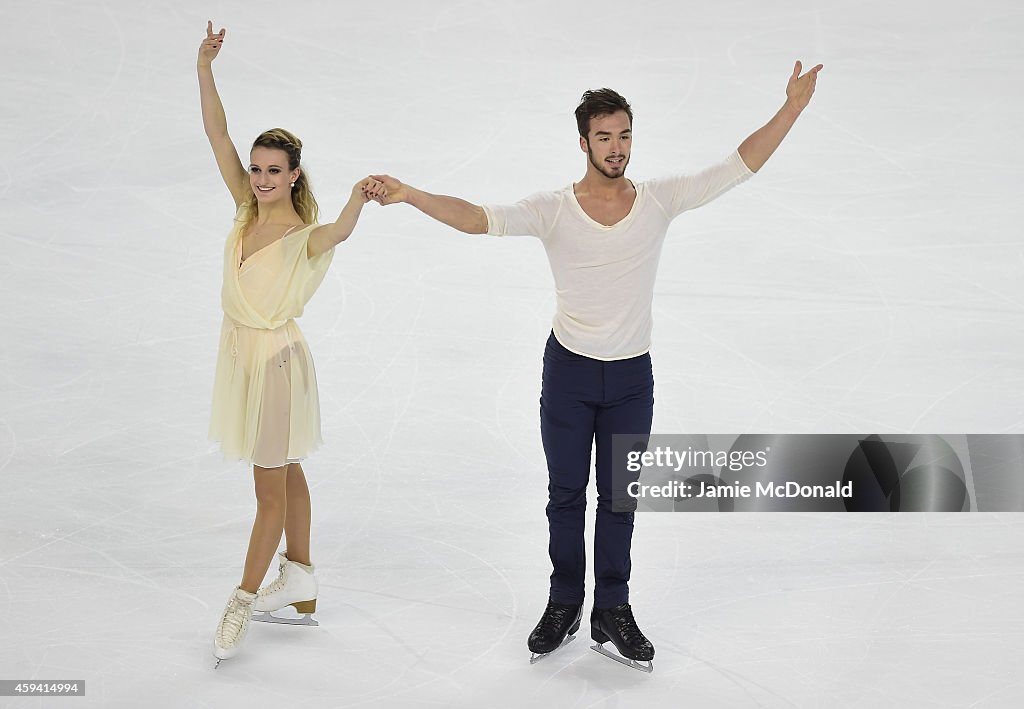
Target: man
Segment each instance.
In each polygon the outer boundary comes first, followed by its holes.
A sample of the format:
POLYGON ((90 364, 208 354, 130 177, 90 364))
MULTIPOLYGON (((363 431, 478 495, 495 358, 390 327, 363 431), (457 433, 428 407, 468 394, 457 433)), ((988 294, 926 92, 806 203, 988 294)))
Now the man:
POLYGON ((576 113, 581 149, 587 155, 586 174, 580 181, 560 191, 533 195, 512 206, 478 206, 453 197, 425 193, 386 175, 373 177, 383 182, 388 194, 383 204, 406 202, 438 220, 468 234, 530 234, 543 240, 557 289, 557 310, 545 351, 541 401, 541 432, 549 474, 549 552, 553 567, 548 605, 527 643, 535 659, 556 649, 580 627, 585 580, 584 517, 592 445, 596 441, 596 476, 598 499, 595 533, 595 586, 590 635, 602 647, 610 639, 630 666, 651 671, 654 647, 638 628, 627 599, 634 512, 612 509, 612 434, 650 434, 653 410, 653 379, 649 352, 653 288, 661 247, 671 220, 686 210, 705 204, 758 171, 779 145, 812 96, 821 64, 802 75, 799 60, 788 82, 786 103, 768 123, 748 137, 728 159, 695 175, 668 177, 635 184, 625 178, 632 133, 632 110, 624 98, 610 89, 585 92, 576 113))

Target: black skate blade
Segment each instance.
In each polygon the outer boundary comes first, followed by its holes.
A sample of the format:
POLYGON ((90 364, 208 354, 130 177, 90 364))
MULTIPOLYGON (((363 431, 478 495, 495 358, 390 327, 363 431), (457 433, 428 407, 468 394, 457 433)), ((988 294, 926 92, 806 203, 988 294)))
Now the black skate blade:
POLYGON ((553 654, 564 647, 573 640, 575 639, 575 635, 567 635, 567 636, 560 645, 553 650, 547 653, 531 653, 530 663, 531 665, 553 654))
POLYGON ((653 661, 647 661, 647 664, 645 665, 638 661, 623 657, 604 648, 603 644, 596 643, 590 647, 600 654, 638 671, 649 673, 653 673, 653 661))
POLYGON ((269 612, 253 612, 252 620, 258 622, 295 625, 308 626, 319 626, 318 621, 312 618, 310 613, 305 614, 301 617, 276 616, 269 612))

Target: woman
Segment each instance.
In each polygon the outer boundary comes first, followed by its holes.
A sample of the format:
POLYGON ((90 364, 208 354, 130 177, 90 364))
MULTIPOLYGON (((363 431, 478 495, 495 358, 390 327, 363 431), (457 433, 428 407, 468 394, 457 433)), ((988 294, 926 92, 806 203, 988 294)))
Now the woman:
POLYGON ((313 361, 295 319, 322 281, 333 255, 333 247, 350 236, 366 201, 383 199, 386 193, 381 183, 368 177, 355 185, 349 200, 334 224, 316 225, 318 208, 301 165, 301 142, 288 131, 274 128, 258 136, 251 149, 249 170, 245 169, 229 136, 224 111, 213 79, 212 64, 222 47, 226 30, 214 34, 210 21, 197 61, 204 126, 221 174, 236 204, 235 223, 226 243, 222 303, 225 315, 216 370, 209 436, 221 442, 225 456, 252 463, 257 507, 241 582, 232 593, 216 631, 214 653, 218 661, 235 656, 245 636, 254 610, 271 611, 290 605, 306 615, 315 611, 317 586, 309 556, 310 504, 308 488, 300 462, 321 443, 318 396, 313 361), (263 590, 259 588, 284 533, 288 550, 280 555, 280 577, 263 590))

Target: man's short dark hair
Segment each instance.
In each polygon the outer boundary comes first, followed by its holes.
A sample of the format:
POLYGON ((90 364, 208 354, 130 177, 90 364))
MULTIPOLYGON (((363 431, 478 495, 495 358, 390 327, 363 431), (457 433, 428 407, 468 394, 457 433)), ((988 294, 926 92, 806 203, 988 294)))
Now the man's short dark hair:
POLYGON ((612 114, 619 111, 625 111, 629 118, 631 127, 633 118, 632 110, 626 99, 612 89, 603 88, 595 90, 589 90, 584 93, 575 112, 579 133, 582 138, 587 139, 589 132, 591 119, 600 116, 612 114))

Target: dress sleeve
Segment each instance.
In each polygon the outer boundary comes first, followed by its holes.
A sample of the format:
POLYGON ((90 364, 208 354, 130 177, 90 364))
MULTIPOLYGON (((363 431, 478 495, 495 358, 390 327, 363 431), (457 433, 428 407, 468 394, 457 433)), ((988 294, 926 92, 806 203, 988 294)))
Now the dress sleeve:
POLYGON ((743 161, 738 152, 734 151, 731 155, 721 162, 694 174, 672 176, 650 180, 647 184, 653 195, 664 210, 670 220, 683 212, 706 204, 732 188, 748 179, 753 174, 743 161))
POLYGON ((308 240, 316 224, 311 224, 298 231, 288 235, 283 240, 284 260, 289 266, 292 282, 289 290, 297 295, 302 304, 307 303, 322 282, 333 259, 335 246, 328 250, 312 258, 308 258, 308 240))

